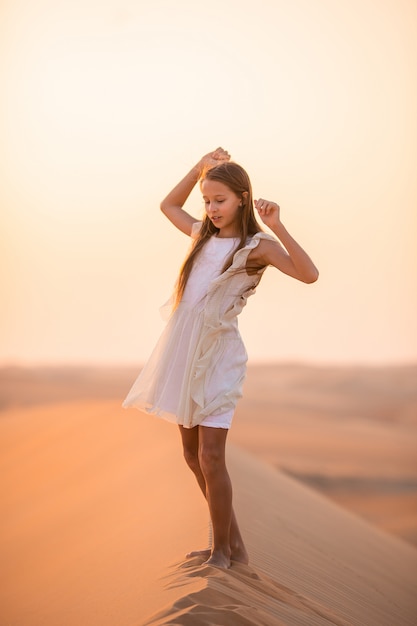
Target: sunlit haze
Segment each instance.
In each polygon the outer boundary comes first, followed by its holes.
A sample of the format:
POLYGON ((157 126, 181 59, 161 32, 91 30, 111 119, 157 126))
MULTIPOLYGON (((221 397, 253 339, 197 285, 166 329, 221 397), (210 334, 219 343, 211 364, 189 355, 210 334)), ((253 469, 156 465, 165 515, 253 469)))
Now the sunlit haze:
MULTIPOLYGON (((0 104, 1 298, 1 364, 73 363, 142 363, 164 327, 158 309, 168 298, 189 242, 159 211, 159 202, 203 154, 222 145, 250 174, 255 194, 279 202, 284 223, 310 254, 320 271, 319 281, 311 286, 296 282, 270 267, 239 321, 251 362, 293 360, 315 362, 397 363, 417 360, 417 174, 417 4, 411 0, 339 0, 249 1, 141 0, 3 0, 0 10, 0 104)), ((198 188, 189 199, 188 210, 198 218, 203 208, 198 188)))

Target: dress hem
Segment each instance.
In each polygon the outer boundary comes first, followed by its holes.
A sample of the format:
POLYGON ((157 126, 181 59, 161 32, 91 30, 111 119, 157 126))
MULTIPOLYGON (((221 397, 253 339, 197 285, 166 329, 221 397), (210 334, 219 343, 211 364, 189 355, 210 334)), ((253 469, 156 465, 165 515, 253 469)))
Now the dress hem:
POLYGON ((197 426, 201 426, 211 428, 218 428, 226 430, 230 430, 233 414, 227 418, 227 426, 224 420, 218 419, 216 424, 216 417, 220 418, 224 416, 207 416, 213 420, 213 423, 208 422, 206 417, 203 418, 201 422, 190 426, 187 426, 181 418, 174 414, 157 408, 149 408, 138 406, 134 404, 122 403, 122 408, 127 409, 133 408, 147 415, 153 416, 183 427, 189 429, 195 428, 197 426))

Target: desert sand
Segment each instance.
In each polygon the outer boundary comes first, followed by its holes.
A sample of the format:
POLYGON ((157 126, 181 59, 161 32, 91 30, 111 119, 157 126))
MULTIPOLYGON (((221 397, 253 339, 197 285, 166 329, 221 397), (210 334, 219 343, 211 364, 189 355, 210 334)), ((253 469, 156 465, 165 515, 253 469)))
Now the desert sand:
POLYGON ((234 487, 235 507, 251 559, 249 567, 234 563, 227 572, 202 565, 199 559, 184 559, 188 550, 208 547, 209 525, 205 502, 182 458, 178 431, 173 425, 133 410, 123 410, 120 404, 136 372, 130 370, 54 369, 33 370, 3 369, 0 387, 1 551, 0 624, 6 626, 106 625, 131 626, 172 624, 197 625, 316 625, 413 626, 417 621, 417 550, 413 542, 416 536, 416 461, 417 401, 416 368, 346 369, 285 365, 251 368, 230 435, 228 461, 234 487))

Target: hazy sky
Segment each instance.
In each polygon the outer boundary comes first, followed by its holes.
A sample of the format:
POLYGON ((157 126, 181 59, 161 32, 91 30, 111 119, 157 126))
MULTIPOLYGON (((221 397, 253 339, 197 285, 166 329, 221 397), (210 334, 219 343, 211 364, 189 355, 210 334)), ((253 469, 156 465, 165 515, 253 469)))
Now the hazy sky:
MULTIPOLYGON (((197 2, 193 0, 2 0, 0 11, 0 104, 1 298, 0 363, 43 363, 60 362, 131 363, 144 361, 164 326, 157 309, 168 297, 189 242, 165 220, 158 208, 160 200, 204 153, 221 145, 250 172, 255 194, 279 202, 285 225, 308 251, 321 271, 319 282, 305 286, 270 268, 240 319, 240 327, 252 361, 294 359, 315 362, 400 362, 417 360, 417 168, 417 4, 411 0, 277 0, 197 2)), ((188 210, 197 217, 203 212, 198 189, 190 199, 188 210)))

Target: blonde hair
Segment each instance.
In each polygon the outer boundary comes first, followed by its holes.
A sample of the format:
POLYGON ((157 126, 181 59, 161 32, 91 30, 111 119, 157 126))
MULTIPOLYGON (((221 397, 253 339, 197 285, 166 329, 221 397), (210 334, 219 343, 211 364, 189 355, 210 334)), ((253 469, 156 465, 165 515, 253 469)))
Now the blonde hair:
MULTIPOLYGON (((200 186, 204 180, 218 181, 224 184, 241 199, 241 218, 238 225, 240 239, 239 243, 227 259, 221 271, 225 271, 231 266, 235 252, 244 247, 248 237, 262 230, 256 220, 253 205, 253 197, 251 183, 248 174, 241 166, 233 162, 224 162, 203 172, 200 181, 200 186)), ((211 237, 219 232, 207 215, 205 214, 200 231, 192 247, 181 268, 177 282, 175 297, 175 308, 180 303, 195 260, 203 247, 211 237)))

